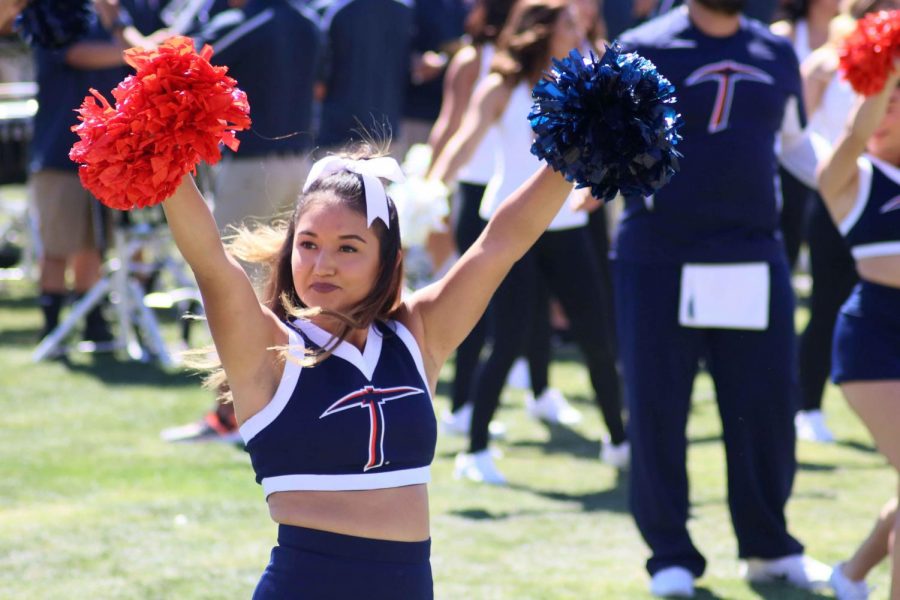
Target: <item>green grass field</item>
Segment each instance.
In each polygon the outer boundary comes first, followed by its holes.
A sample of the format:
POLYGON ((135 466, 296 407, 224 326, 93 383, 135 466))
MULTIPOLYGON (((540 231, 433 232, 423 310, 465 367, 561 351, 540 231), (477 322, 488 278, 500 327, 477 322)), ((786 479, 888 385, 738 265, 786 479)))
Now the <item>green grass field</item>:
MULTIPOLYGON (((212 400, 192 375, 165 373, 155 366, 91 355, 72 355, 69 362, 32 363, 31 356, 40 322, 31 287, 8 285, 0 288, 0 599, 64 599, 249 598, 276 535, 244 451, 225 445, 170 445, 159 440, 160 429, 197 418, 212 400)), ((649 598, 643 564, 648 554, 627 511, 627 479, 597 461, 602 424, 589 398, 587 373, 576 361, 564 357, 553 365, 550 382, 563 390, 588 417, 575 429, 549 428, 526 418, 520 393, 509 392, 498 418, 508 425, 508 438, 497 445, 504 455, 498 464, 511 481, 510 487, 494 488, 456 481, 452 477, 453 456, 466 445, 461 438, 440 437, 431 488, 433 562, 437 599, 556 599, 649 598)), ((839 442, 833 445, 799 444, 800 467, 788 513, 791 530, 804 541, 810 554, 830 564, 847 556, 868 531, 877 510, 896 490, 896 479, 836 390, 830 388, 825 405, 839 442)), ((700 377, 695 388, 689 463, 694 509, 690 529, 710 563, 706 575, 698 581, 698 598, 828 598, 775 586, 750 586, 737 578, 736 548, 725 501, 724 466, 717 412, 708 378, 700 377)), ((889 572, 884 564, 872 576, 877 598, 887 598, 889 572)), ((443 410, 447 398, 440 394, 436 409, 443 410)))

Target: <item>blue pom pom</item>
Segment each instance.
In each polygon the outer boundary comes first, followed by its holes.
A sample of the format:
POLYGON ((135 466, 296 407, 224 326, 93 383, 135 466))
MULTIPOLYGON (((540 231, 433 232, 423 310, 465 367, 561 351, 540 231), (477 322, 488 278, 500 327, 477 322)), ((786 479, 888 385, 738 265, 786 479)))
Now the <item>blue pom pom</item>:
POLYGON ((64 47, 85 34, 88 30, 90 17, 90 0, 31 0, 16 19, 15 26, 24 40, 30 44, 52 49, 64 47))
POLYGON ((622 54, 619 45, 612 45, 599 60, 592 53, 586 59, 575 49, 563 60, 553 59, 553 67, 533 90, 534 103, 529 118, 536 137, 530 151, 579 187, 590 187, 593 196, 608 202, 620 191, 625 196, 646 196, 665 185, 679 168, 678 160, 682 155, 674 148, 681 138, 677 131, 684 121, 674 108, 674 86, 659 73, 650 61, 634 53, 622 54))

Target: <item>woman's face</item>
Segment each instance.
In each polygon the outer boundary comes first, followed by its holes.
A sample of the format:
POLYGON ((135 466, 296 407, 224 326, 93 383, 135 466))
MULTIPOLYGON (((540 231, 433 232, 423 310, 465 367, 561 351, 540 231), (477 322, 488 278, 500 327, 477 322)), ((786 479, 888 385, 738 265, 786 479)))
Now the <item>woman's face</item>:
POLYGON ((580 47, 584 39, 584 35, 583 28, 578 26, 575 15, 575 12, 571 5, 562 10, 555 24, 553 35, 550 42, 550 54, 552 57, 559 58, 565 57, 571 50, 580 47))
POLYGON ((368 227, 364 216, 349 208, 332 196, 312 201, 301 215, 296 223, 292 256, 292 269, 295 289, 303 304, 309 307, 320 307, 350 315, 373 289, 380 268, 380 241, 374 232, 368 227))

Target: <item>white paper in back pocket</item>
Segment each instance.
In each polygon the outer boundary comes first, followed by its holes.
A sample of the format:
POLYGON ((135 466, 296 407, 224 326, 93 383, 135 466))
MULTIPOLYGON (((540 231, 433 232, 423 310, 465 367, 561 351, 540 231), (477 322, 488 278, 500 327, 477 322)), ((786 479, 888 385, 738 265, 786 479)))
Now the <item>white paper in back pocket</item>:
POLYGON ((757 263, 723 264, 685 264, 682 269, 679 315, 679 325, 695 328, 715 328, 757 330, 767 330, 769 320, 770 290, 769 264, 762 262, 757 263))

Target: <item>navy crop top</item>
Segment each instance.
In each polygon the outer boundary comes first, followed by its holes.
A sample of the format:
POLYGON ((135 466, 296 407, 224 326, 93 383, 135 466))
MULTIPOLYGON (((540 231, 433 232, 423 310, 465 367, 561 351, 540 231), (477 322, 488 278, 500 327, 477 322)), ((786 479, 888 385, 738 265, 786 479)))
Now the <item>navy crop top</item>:
MULTIPOLYGON (((392 488, 428 482, 436 444, 437 426, 420 350, 412 334, 398 321, 371 325, 363 352, 348 342, 339 343, 330 357, 314 367, 303 367, 290 359, 286 362, 282 378, 272 400, 239 428, 257 477, 267 497, 274 492, 305 490, 334 491, 392 488)), ((297 320, 289 323, 291 352, 296 357, 304 357, 304 347, 320 349, 328 344, 331 334, 308 321, 297 320)))
POLYGON ((869 155, 863 155, 857 161, 859 169, 859 191, 855 202, 850 212, 839 225, 839 230, 846 240, 855 259, 892 255, 900 255, 900 169, 869 155))

